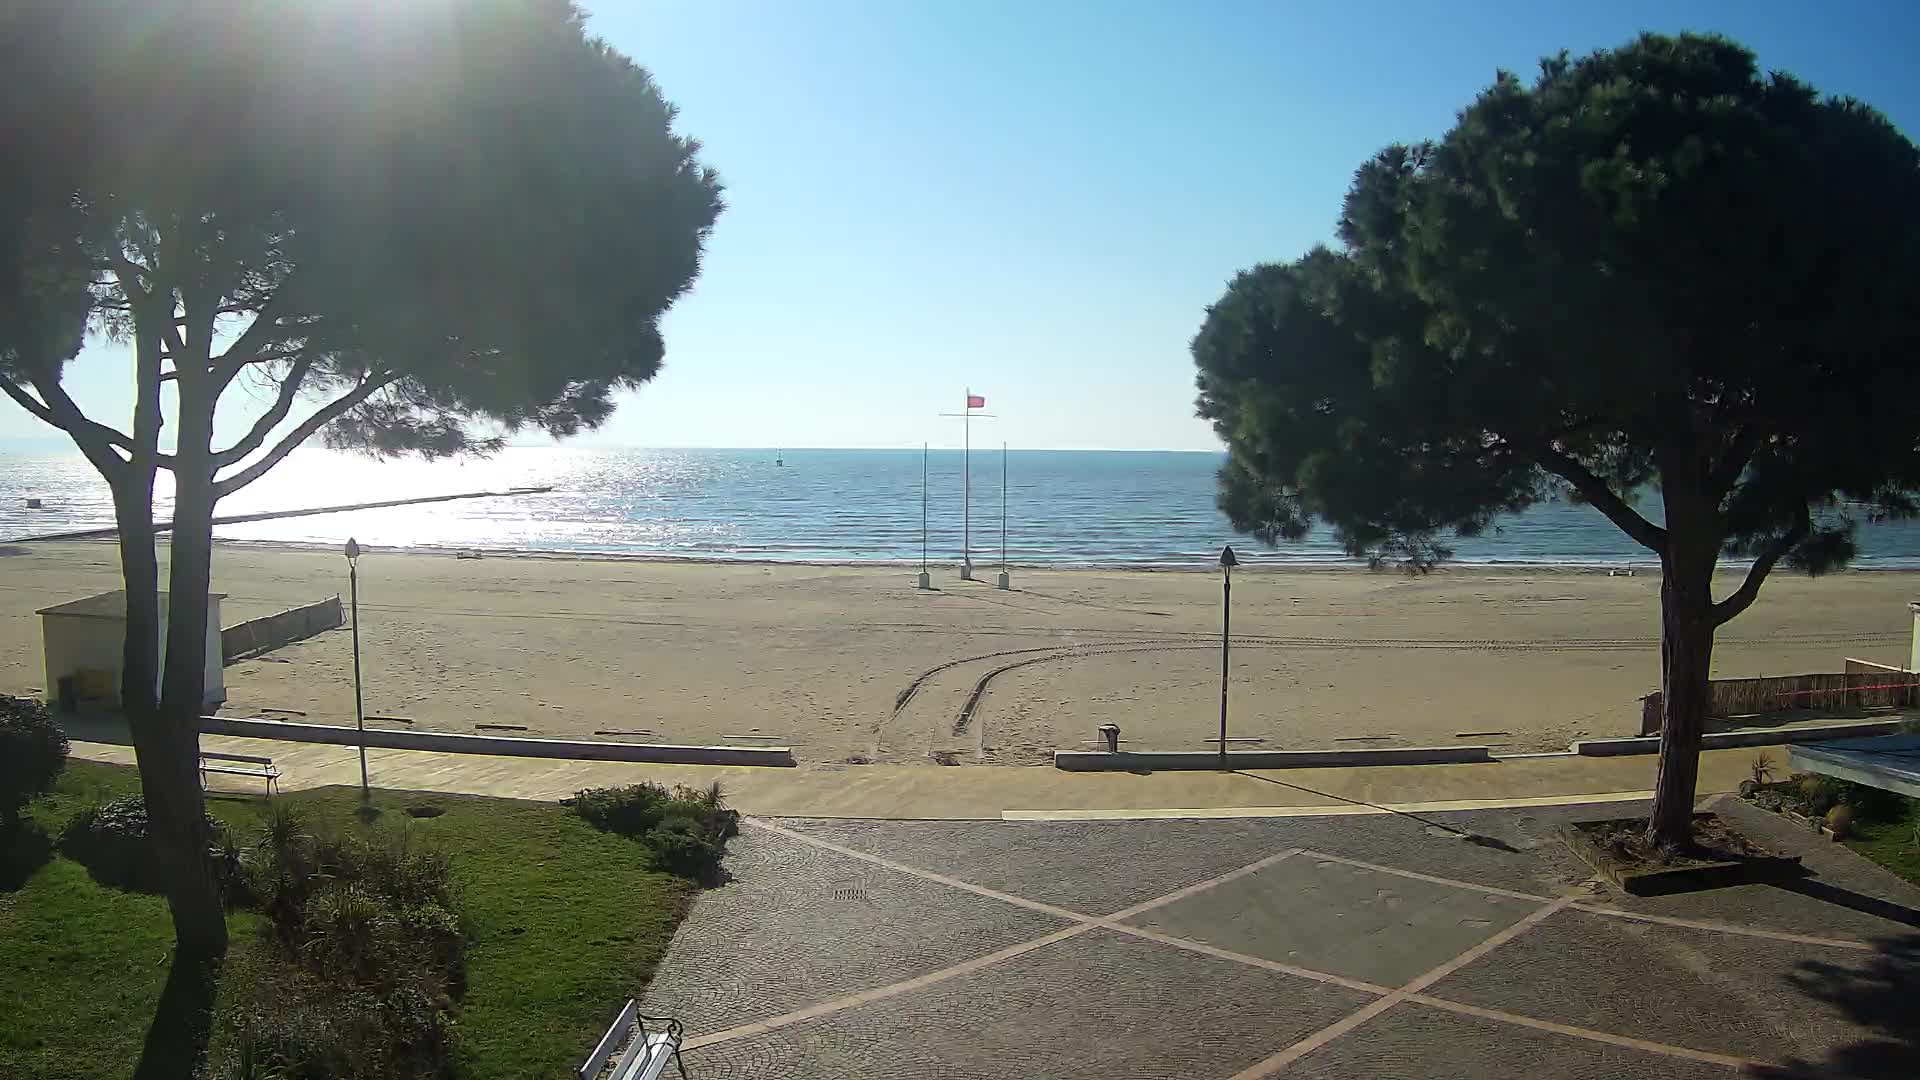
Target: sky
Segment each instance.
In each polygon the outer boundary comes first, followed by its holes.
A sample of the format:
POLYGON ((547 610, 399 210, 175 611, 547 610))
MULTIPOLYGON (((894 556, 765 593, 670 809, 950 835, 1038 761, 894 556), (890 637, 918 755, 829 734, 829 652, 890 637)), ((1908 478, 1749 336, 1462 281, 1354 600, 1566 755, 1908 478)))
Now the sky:
MULTIPOLYGON (((1138 0, 938 3, 759 0, 588 0, 589 28, 652 71, 727 186, 727 208, 713 233, 700 279, 666 318, 667 365, 584 445, 770 447, 957 446, 963 392, 983 394, 996 419, 974 424, 975 443, 1035 448, 1216 449, 1219 443, 1194 413, 1189 340, 1235 271, 1328 242, 1352 170, 1384 144, 1437 136, 1500 68, 1531 74, 1542 55, 1620 45, 1642 30, 1723 32, 1755 49, 1763 65, 1878 106, 1910 135, 1920 134, 1920 3, 1891 2, 1553 3, 1175 3, 1138 0)), ((127 414, 129 357, 106 343, 91 346, 68 372, 76 398, 110 420, 127 414)), ((0 408, 0 441, 49 435, 19 409, 0 408)), ((244 406, 220 425, 235 434, 247 423, 244 406)))

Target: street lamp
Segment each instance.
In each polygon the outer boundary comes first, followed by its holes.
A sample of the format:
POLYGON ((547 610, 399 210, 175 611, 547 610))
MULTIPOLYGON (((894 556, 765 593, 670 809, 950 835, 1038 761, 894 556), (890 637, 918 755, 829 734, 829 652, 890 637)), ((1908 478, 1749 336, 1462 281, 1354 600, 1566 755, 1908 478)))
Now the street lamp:
POLYGON ((353 667, 356 711, 356 723, 360 736, 359 755, 362 780, 363 802, 370 800, 366 750, 364 739, 364 715, 362 691, 357 605, 357 560, 361 553, 361 549, 356 540, 350 537, 343 552, 349 564, 350 576, 350 599, 352 626, 353 667))
POLYGON ((1222 622, 1219 747, 1220 767, 1223 771, 1228 769, 1227 743, 1228 737, 1228 690, 1230 635, 1231 571, 1238 561, 1233 549, 1229 546, 1223 546, 1218 562, 1223 572, 1223 599, 1222 622))

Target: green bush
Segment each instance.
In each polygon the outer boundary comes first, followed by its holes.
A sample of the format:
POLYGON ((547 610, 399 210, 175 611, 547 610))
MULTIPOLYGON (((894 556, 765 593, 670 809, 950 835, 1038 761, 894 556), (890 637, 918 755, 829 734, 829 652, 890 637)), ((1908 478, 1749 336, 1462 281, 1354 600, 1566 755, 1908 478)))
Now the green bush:
POLYGON ((1834 808, 1844 806, 1850 809, 1852 817, 1866 821, 1899 820, 1905 811, 1905 799, 1898 794, 1869 786, 1814 773, 1802 773, 1791 779, 1806 813, 1815 817, 1823 817, 1834 808))
POLYGON ((723 850, 720 839, 704 821, 677 813, 661 821, 644 839, 656 868, 671 873, 697 880, 710 880, 717 875, 723 850))
POLYGON ((22 808, 32 796, 49 791, 66 764, 70 745, 65 734, 53 721, 46 707, 37 700, 0 695, 0 829, 11 831, 18 827, 22 808))
MULTIPOLYGON (((74 814, 63 827, 59 845, 64 855, 86 866, 95 879, 112 886, 138 891, 158 891, 160 858, 149 836, 149 819, 142 795, 126 795, 99 806, 85 806, 74 814)), ((217 876, 225 886, 232 879, 228 876, 239 868, 225 839, 225 826, 209 814, 205 819, 209 836, 219 845, 208 852, 217 876)))
POLYGON ((725 791, 717 782, 702 790, 678 785, 670 791, 659 784, 645 783, 617 788, 585 789, 567 802, 579 815, 597 828, 640 840, 649 850, 654 868, 701 881, 710 881, 717 876, 725 840, 738 832, 738 814, 725 805, 725 791))
POLYGON ((446 1080, 454 1075, 451 1020, 442 1002, 416 988, 402 988, 383 994, 350 988, 340 993, 318 985, 304 985, 297 999, 269 987, 250 988, 245 1004, 226 1017, 230 1046, 222 1080, 446 1080))
POLYGON ((642 783, 623 787, 584 789, 567 802, 579 816, 600 830, 636 838, 642 837, 664 817, 664 806, 672 797, 664 786, 651 783, 642 783))
POLYGON ((386 991, 409 985, 427 986, 445 994, 459 994, 465 987, 464 933, 459 920, 450 858, 440 851, 417 844, 407 832, 390 832, 371 837, 309 832, 294 812, 276 810, 265 824, 247 875, 247 891, 282 946, 309 970, 328 977, 386 991))

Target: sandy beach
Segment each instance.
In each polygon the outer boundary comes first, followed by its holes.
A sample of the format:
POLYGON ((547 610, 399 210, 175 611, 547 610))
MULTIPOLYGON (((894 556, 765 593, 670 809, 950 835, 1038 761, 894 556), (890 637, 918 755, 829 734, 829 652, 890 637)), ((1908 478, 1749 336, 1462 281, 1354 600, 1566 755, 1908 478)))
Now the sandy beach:
MULTIPOLYGON (((524 726, 526 733, 645 741, 792 745, 802 761, 871 760, 1042 764, 1051 748, 1091 746, 1099 723, 1117 723, 1131 747, 1193 747, 1217 734, 1220 592, 1217 573, 1015 569, 1013 591, 960 581, 952 566, 934 567, 936 592, 917 592, 909 568, 687 563, 548 557, 483 557, 374 551, 360 560, 362 651, 368 714, 409 718, 420 728, 472 733, 479 724, 524 726)), ((1513 751, 1561 749, 1575 737, 1637 734, 1638 697, 1657 685, 1657 575, 1618 576, 1569 569, 1456 567, 1419 578, 1391 572, 1241 570, 1234 581, 1232 733, 1250 747, 1404 746, 1486 742, 1513 751)), ((1848 572, 1817 580, 1776 574, 1754 607, 1722 631, 1713 665, 1719 678, 1839 670, 1845 656, 1903 664, 1920 573, 1848 572)), ((0 692, 39 692, 43 677, 36 609, 120 586, 115 549, 101 542, 0 548, 0 692)), ((350 635, 344 628, 227 668, 228 713, 331 723, 353 722, 350 635)), ((214 562, 227 624, 348 590, 345 561, 333 552, 222 544, 214 562)))

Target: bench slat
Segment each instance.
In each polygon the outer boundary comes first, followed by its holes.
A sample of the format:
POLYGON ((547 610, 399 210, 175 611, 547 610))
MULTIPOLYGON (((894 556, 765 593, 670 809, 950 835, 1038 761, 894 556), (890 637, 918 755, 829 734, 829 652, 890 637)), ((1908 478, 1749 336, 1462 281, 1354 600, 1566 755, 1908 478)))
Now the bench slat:
POLYGON ((638 1000, 629 999, 578 1072, 579 1080, 594 1080, 634 1022, 638 1009, 638 1000))
POLYGON ((279 773, 276 769, 255 770, 232 767, 207 765, 202 767, 201 771, 206 772, 267 778, 278 778, 279 773))
POLYGON ((235 754, 228 754, 202 751, 199 755, 202 759, 236 761, 264 764, 272 764, 273 758, 264 756, 235 754))
POLYGON ((636 1074, 634 1080, 657 1080, 664 1075, 666 1066, 677 1051, 677 1047, 666 1033, 662 1033, 648 1036, 648 1062, 644 1068, 636 1074))

